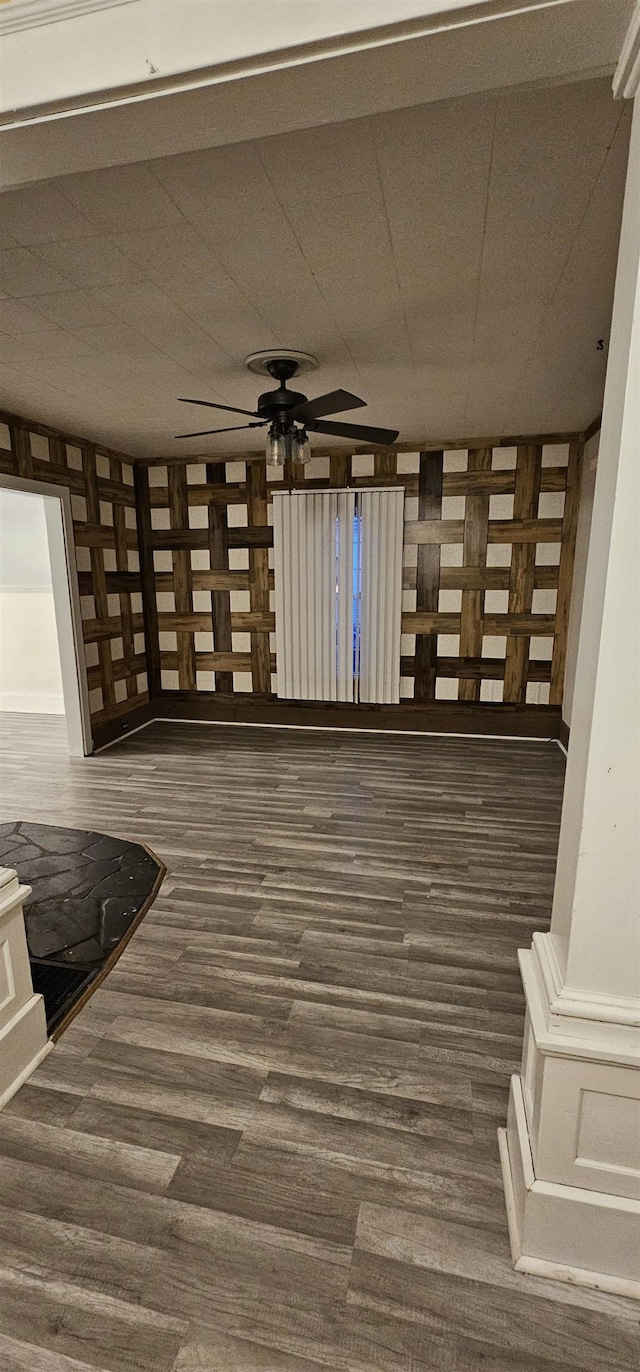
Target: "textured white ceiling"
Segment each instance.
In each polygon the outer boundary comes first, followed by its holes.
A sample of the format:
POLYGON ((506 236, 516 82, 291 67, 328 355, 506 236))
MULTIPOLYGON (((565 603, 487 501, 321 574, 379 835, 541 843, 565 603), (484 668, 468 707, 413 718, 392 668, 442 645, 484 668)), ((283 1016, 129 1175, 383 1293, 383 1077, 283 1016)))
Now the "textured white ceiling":
POLYGON ((241 368, 245 353, 278 345, 312 351, 322 363, 301 388, 312 395, 341 385, 363 396, 369 408, 344 418, 398 427, 402 441, 473 435, 563 430, 589 424, 601 404, 606 356, 596 342, 608 336, 631 109, 613 102, 608 79, 557 87, 463 98, 225 147, 64 177, 0 196, 2 294, 0 305, 0 387, 4 407, 139 455, 231 451, 257 442, 253 433, 176 443, 173 433, 215 424, 214 412, 178 404, 176 396, 187 394, 253 408, 261 384, 241 368))

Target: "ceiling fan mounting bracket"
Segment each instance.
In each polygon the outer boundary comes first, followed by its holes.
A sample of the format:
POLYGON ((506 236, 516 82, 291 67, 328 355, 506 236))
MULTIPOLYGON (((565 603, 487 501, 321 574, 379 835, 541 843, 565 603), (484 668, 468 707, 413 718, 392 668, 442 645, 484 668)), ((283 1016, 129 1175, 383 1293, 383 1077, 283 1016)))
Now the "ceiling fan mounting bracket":
POLYGON ((296 375, 300 375, 316 369, 318 365, 318 361, 316 357, 308 353, 297 350, 281 349, 264 350, 250 354, 244 360, 245 367, 254 374, 269 376, 278 381, 285 381, 296 375))

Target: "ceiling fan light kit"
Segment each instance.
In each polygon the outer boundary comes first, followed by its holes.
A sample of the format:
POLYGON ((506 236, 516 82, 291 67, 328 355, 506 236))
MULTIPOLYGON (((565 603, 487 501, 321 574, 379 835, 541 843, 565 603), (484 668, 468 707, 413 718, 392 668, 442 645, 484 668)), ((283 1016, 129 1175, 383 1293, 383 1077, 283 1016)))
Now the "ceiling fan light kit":
POLYGON ((292 350, 255 352, 245 359, 245 366, 254 373, 271 376, 278 384, 275 390, 265 392, 259 396, 256 412, 204 400, 180 398, 181 403, 197 404, 248 417, 251 422, 208 431, 201 431, 177 435, 177 438, 200 437, 218 433, 268 426, 266 442, 266 460, 268 465, 279 467, 289 458, 300 463, 306 463, 311 455, 308 432, 315 432, 367 442, 374 446, 389 446, 398 438, 398 431, 324 420, 323 416, 365 406, 366 402, 349 392, 340 389, 309 400, 304 394, 288 389, 287 383, 292 377, 317 367, 317 361, 312 355, 292 350))
POLYGON ((286 459, 290 458, 295 462, 305 464, 310 460, 311 454, 309 439, 305 429, 294 428, 283 433, 278 432, 274 424, 268 430, 266 445, 266 461, 269 466, 284 466, 286 459))

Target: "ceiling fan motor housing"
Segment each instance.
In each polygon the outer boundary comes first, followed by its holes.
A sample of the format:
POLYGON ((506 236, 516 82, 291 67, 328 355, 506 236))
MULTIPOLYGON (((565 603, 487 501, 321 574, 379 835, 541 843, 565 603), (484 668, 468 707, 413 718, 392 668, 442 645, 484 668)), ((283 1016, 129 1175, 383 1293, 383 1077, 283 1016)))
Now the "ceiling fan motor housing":
POLYGON ((265 392, 258 399, 257 410, 260 415, 275 423, 278 428, 286 428, 288 412, 307 401, 307 397, 301 393, 288 389, 286 383, 298 371, 298 363, 294 358, 276 357, 265 362, 266 369, 273 378, 280 383, 277 389, 265 392))
POLYGON ((263 393, 258 399, 257 410, 260 415, 269 420, 285 420, 289 411, 306 402, 307 397, 301 393, 293 391, 281 386, 276 390, 263 393))

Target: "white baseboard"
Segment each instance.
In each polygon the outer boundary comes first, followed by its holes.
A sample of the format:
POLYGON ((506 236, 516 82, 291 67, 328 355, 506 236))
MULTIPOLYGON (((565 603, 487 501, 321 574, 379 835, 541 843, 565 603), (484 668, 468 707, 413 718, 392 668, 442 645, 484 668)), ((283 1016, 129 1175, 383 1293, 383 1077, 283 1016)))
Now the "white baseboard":
POLYGON ((41 695, 28 693, 3 693, 0 697, 0 712, 50 714, 64 715, 65 711, 63 695, 45 694, 41 695))
POLYGON ((35 1070, 54 1047, 53 1040, 48 1040, 16 1078, 4 1091, 0 1096, 0 1111, 13 1097, 21 1087, 29 1078, 35 1070))
POLYGON ((521 1079, 515 1075, 511 1080, 508 1129, 498 1131, 512 1259, 516 1271, 581 1285, 640 1300, 640 1206, 627 1198, 556 1183, 542 1182, 535 1177, 521 1079))
POLYGON ((53 1047, 53 1040, 48 1040, 43 998, 38 994, 32 994, 25 1004, 0 1030, 0 1110, 9 1101, 53 1047))

